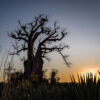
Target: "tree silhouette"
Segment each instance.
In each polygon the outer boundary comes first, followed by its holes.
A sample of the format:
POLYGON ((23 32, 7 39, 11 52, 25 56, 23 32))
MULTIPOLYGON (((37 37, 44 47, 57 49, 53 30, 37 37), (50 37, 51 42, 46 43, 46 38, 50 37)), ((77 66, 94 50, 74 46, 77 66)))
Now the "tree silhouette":
POLYGON ((68 48, 68 45, 60 44, 62 43, 58 44, 57 42, 58 42, 64 39, 65 37, 68 33, 65 29, 61 29, 57 24, 57 22, 54 23, 53 27, 47 27, 50 25, 47 25, 48 19, 48 17, 44 15, 40 15, 36 17, 35 17, 33 21, 33 22, 22 25, 20 21, 19 22, 20 27, 19 28, 17 31, 13 32, 12 32, 8 35, 15 40, 15 44, 13 46, 15 50, 12 54, 11 52, 12 55, 17 54, 17 55, 22 51, 27 51, 27 60, 24 61, 24 69, 26 77, 29 78, 32 72, 33 73, 40 75, 42 71, 43 67, 44 60, 43 58, 49 59, 46 57, 46 53, 47 54, 54 51, 60 52, 59 53, 62 57, 68 67, 71 65, 69 64, 71 63, 67 62, 66 57, 68 56, 64 55, 63 55, 62 51, 64 48, 68 48), (55 43, 57 44, 55 45, 54 45, 55 43))

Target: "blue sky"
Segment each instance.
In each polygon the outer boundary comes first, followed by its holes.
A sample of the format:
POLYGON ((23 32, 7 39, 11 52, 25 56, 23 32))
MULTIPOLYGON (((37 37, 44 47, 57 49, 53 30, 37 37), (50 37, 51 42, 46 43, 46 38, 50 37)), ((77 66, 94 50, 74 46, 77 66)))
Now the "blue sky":
MULTIPOLYGON (((50 56, 52 60, 50 61, 52 62, 46 62, 44 66, 46 66, 47 69, 51 69, 54 68, 60 70, 59 73, 61 76, 63 71, 64 73, 68 72, 69 74, 74 73, 75 73, 83 71, 84 69, 100 67, 100 45, 99 47, 100 39, 100 14, 100 1, 98 0, 0 0, 0 45, 2 45, 2 52, 0 53, 1 55, 6 51, 6 47, 8 49, 10 48, 11 50, 11 46, 12 40, 9 39, 7 35, 7 32, 11 32, 18 28, 18 20, 21 20, 22 24, 23 23, 31 22, 34 18, 34 16, 36 16, 40 14, 46 14, 49 16, 50 22, 51 23, 53 24, 54 21, 57 20, 59 25, 64 28, 68 28, 66 29, 70 32, 69 33, 68 37, 64 40, 66 42, 65 43, 69 44, 70 48, 69 50, 65 50, 64 53, 66 53, 70 55, 69 58, 69 62, 70 60, 73 64, 71 69, 70 67, 70 69, 65 66, 63 61, 60 59, 62 58, 55 53, 50 56), (58 61, 62 61, 61 62, 58 64, 58 61), (55 54, 56 56, 53 55, 55 54), (55 66, 57 67, 52 67, 55 66)), ((0 56, 1 59, 3 57, 1 56, 0 56)), ((66 76, 68 75, 63 74, 66 76)))

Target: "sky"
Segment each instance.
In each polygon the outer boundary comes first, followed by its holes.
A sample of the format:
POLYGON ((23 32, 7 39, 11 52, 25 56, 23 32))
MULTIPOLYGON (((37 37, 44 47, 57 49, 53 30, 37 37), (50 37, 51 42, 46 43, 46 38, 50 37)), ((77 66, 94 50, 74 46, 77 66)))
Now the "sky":
MULTIPOLYGON (((48 15, 51 23, 53 24, 54 21, 57 20, 59 25, 63 28, 66 28, 69 33, 67 38, 63 40, 65 41, 64 42, 70 46, 70 49, 68 49, 64 50, 64 54, 68 54, 69 56, 68 60, 72 63, 72 64, 71 68, 66 67, 61 57, 56 53, 55 52, 47 56, 50 56, 51 60, 50 62, 46 61, 44 65, 44 69, 48 69, 49 72, 51 69, 55 69, 60 70, 58 74, 61 78, 62 83, 63 82, 69 80, 71 74, 77 75, 78 72, 80 74, 85 72, 90 71, 96 72, 100 67, 100 45, 99 47, 100 39, 100 35, 99 31, 100 27, 100 0, 0 0, 0 44, 2 48, 0 54, 0 62, 2 62, 2 58, 5 53, 6 53, 6 49, 8 50, 12 50, 11 43, 12 45, 12 40, 8 38, 7 32, 13 32, 14 30, 18 28, 18 20, 21 20, 22 23, 26 23, 31 22, 34 18, 34 17, 39 15, 40 14, 44 14, 48 15)), ((22 63, 19 61, 17 56, 15 59, 15 67, 21 69, 19 68, 23 68, 22 63)), ((2 70, 1 72, 0 71, 2 77, 2 70)), ((2 80, 1 76, 0 80, 2 80)))

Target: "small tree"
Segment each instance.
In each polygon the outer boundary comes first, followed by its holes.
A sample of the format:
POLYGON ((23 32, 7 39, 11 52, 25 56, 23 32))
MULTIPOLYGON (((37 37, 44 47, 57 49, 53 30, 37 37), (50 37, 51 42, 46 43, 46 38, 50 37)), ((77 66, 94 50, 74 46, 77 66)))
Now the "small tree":
POLYGON ((44 58, 49 59, 46 57, 46 53, 47 54, 54 51, 60 52, 58 53, 61 55, 67 66, 71 66, 70 65, 69 61, 68 63, 66 59, 67 56, 62 54, 62 50, 65 48, 68 48, 68 45, 59 44, 53 45, 56 43, 64 39, 67 34, 68 34, 65 29, 61 29, 57 24, 57 22, 54 23, 53 28, 51 28, 47 26, 48 18, 49 17, 42 15, 37 16, 39 17, 35 17, 34 21, 30 23, 28 23, 24 25, 23 26, 19 20, 19 23, 20 27, 17 31, 13 32, 12 32, 8 35, 15 40, 16 40, 15 45, 13 45, 13 46, 15 50, 15 52, 11 53, 12 55, 17 54, 17 55, 22 51, 27 51, 27 60, 24 61, 24 69, 26 77, 29 78, 31 73, 33 72, 34 73, 40 75, 42 71, 43 67, 44 60, 42 59, 44 58), (19 45, 20 43, 20 47, 19 45))
POLYGON ((52 85, 56 84, 59 80, 61 78, 57 77, 58 71, 53 69, 52 70, 50 77, 50 81, 51 85, 52 85))

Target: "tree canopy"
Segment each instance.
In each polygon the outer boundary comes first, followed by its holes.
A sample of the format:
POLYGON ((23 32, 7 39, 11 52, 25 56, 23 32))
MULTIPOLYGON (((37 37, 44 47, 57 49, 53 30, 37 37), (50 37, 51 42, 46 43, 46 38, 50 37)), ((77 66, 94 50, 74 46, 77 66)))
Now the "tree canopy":
MULTIPOLYGON (((12 53, 11 53, 12 55, 17 54, 17 56, 20 52, 25 51, 27 51, 27 60, 33 62, 37 63, 41 61, 42 61, 41 65, 42 64, 43 65, 43 58, 44 58, 48 59, 46 55, 47 54, 54 51, 58 52, 62 57, 65 63, 68 67, 70 67, 70 63, 65 59, 69 56, 63 54, 62 52, 64 49, 70 47, 67 45, 62 43, 61 41, 67 36, 68 32, 64 29, 60 28, 60 25, 59 27, 57 23, 56 20, 51 28, 48 24, 49 21, 47 16, 45 15, 40 15, 36 17, 35 17, 33 21, 29 23, 23 25, 19 20, 19 25, 20 27, 15 31, 10 33, 9 36, 15 40, 15 44, 13 44, 13 47, 15 51, 12 53), (35 60, 38 59, 40 60, 35 60)), ((35 65, 33 66, 37 66, 39 65, 35 65)))

